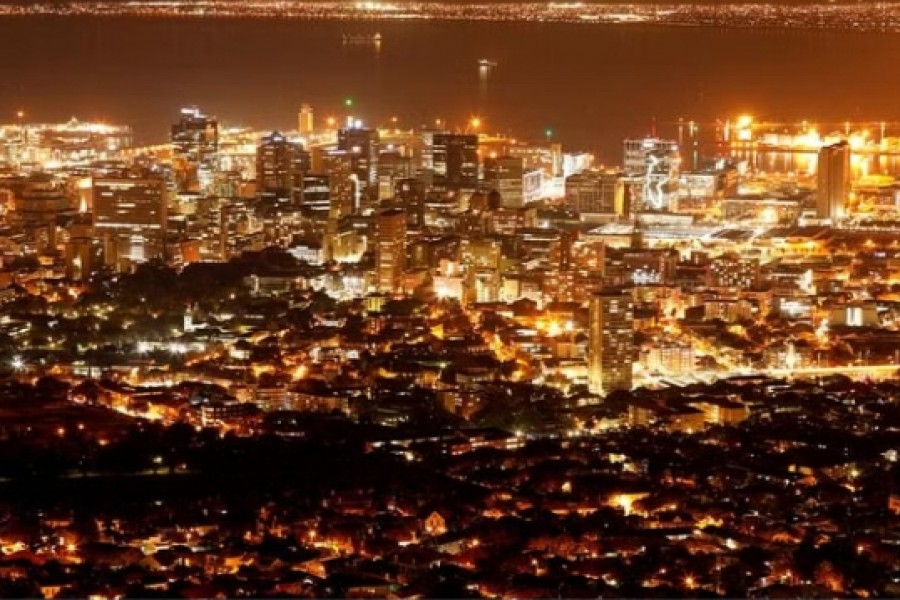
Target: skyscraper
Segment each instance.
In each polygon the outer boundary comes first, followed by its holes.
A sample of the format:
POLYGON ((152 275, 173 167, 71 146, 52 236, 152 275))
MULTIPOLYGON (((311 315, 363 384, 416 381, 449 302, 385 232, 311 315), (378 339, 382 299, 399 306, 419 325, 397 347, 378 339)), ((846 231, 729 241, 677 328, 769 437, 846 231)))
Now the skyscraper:
POLYGON ((306 136, 313 132, 314 128, 314 114, 311 105, 307 104, 302 104, 298 113, 298 131, 301 136, 306 136))
POLYGON ((359 183, 356 175, 352 169, 352 161, 348 153, 338 150, 334 150, 321 155, 319 161, 324 172, 328 187, 328 198, 329 204, 323 243, 323 249, 325 260, 334 260, 340 254, 338 246, 338 238, 340 231, 340 223, 343 218, 358 213, 360 201, 359 183))
POLYGON ((402 179, 396 182, 394 192, 394 199, 396 206, 401 207, 408 215, 408 224, 413 228, 419 230, 423 228, 425 224, 425 205, 427 198, 427 188, 425 184, 418 179, 412 178, 407 179, 402 179))
POLYGON ((25 232, 25 238, 39 250, 56 250, 58 222, 61 215, 74 213, 74 206, 61 181, 52 175, 41 173, 34 173, 25 180, 23 188, 17 196, 13 215, 16 223, 25 232))
POLYGON ((388 209, 378 214, 376 218, 376 230, 375 234, 376 244, 375 252, 376 256, 376 265, 377 287, 379 292, 394 293, 400 289, 405 266, 406 250, 406 215, 404 211, 397 209, 388 209))
POLYGON ((588 368, 589 387, 592 392, 605 395, 615 390, 630 390, 632 386, 632 371, 634 344, 633 322, 634 318, 634 303, 632 297, 627 292, 619 290, 606 290, 597 294, 591 299, 589 315, 589 337, 588 368))
POLYGON ((260 199, 272 201, 277 204, 299 204, 301 200, 305 153, 300 145, 289 141, 286 137, 276 131, 262 139, 257 151, 256 166, 257 193, 260 199))
POLYGON ((638 140, 629 139, 624 141, 624 169, 627 176, 640 179, 642 184, 641 201, 645 207, 655 210, 668 209, 670 201, 677 189, 680 158, 677 142, 653 138, 647 138, 638 140))
POLYGON ((850 191, 850 147, 846 140, 833 145, 822 147, 818 153, 817 188, 817 218, 824 219, 837 220, 843 217, 845 213, 845 203, 850 191))
POLYGON ((360 186, 357 176, 352 167, 352 157, 343 151, 332 151, 322 156, 322 169, 328 177, 330 204, 329 214, 331 218, 338 219, 358 213, 360 204, 360 186))
POLYGON ((353 170, 357 177, 364 192, 371 186, 377 185, 378 173, 379 134, 377 130, 364 128, 345 128, 338 131, 338 149, 346 153, 351 157, 353 170))
POLYGON ((198 107, 181 108, 180 120, 171 127, 171 141, 173 148, 173 155, 180 190, 193 190, 199 185, 199 171, 216 171, 218 167, 218 124, 217 120, 202 113, 198 107))
POLYGON ((489 190, 495 190, 500 194, 502 206, 515 208, 523 206, 524 202, 523 186, 524 168, 522 157, 503 156, 495 158, 486 158, 484 164, 484 179, 485 187, 489 190))
POLYGON ((146 261, 164 255, 167 212, 165 182, 163 178, 141 173, 135 173, 119 177, 98 177, 93 180, 94 199, 93 203, 95 232, 105 241, 105 259, 107 264, 121 268, 131 263, 146 261))
POLYGON ((478 136, 466 134, 436 133, 432 135, 431 157, 434 174, 433 184, 435 188, 446 190, 475 190, 478 185, 478 136))
POLYGON ((328 218, 331 207, 330 198, 330 188, 328 175, 316 174, 304 174, 303 179, 303 187, 301 196, 302 200, 302 207, 307 215, 316 223, 324 226, 328 218))

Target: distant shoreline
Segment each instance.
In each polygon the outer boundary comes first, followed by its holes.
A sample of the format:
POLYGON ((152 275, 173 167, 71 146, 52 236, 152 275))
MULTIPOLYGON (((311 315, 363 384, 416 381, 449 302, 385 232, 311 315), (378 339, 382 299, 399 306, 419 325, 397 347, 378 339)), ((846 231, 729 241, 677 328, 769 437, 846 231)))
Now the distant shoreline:
POLYGON ((598 25, 648 25, 678 27, 700 27, 772 30, 803 30, 900 33, 900 3, 856 4, 804 4, 800 5, 752 4, 705 5, 699 4, 605 4, 558 2, 548 3, 451 3, 424 2, 406 3, 380 2, 280 2, 276 3, 217 0, 208 2, 75 2, 56 4, 21 4, 0 3, 0 17, 111 17, 185 19, 256 19, 365 22, 492 22, 598 25))

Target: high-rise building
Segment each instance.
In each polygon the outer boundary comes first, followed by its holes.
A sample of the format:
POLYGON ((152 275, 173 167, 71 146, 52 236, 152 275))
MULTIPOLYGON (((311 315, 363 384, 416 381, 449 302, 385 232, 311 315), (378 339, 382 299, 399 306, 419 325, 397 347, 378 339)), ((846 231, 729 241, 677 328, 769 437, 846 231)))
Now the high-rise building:
POLYGON ((305 174, 303 177, 302 206, 307 215, 315 222, 324 224, 327 220, 331 208, 329 176, 318 174, 305 174))
POLYGON ((199 164, 215 162, 218 150, 218 123, 216 119, 202 113, 198 107, 182 108, 179 122, 171 126, 171 140, 175 156, 199 164))
POLYGON ((817 217, 821 219, 830 219, 834 221, 843 217, 845 213, 845 203, 850 191, 850 145, 844 141, 839 143, 821 148, 818 154, 817 181, 817 217))
POLYGON ((218 122, 215 118, 203 114, 198 107, 182 108, 179 121, 172 125, 170 139, 173 149, 173 156, 180 189, 189 190, 199 187, 200 172, 214 172, 218 170, 218 122))
POLYGON ((359 213, 361 188, 357 175, 353 170, 353 158, 343 151, 332 151, 322 156, 322 169, 328 177, 330 204, 330 216, 336 219, 359 213))
POLYGON ((646 138, 639 140, 627 139, 624 143, 624 169, 627 176, 634 178, 640 178, 642 183, 641 200, 646 208, 657 210, 667 209, 674 198, 677 191, 680 158, 677 141, 646 138))
POLYGON ((277 204, 299 204, 301 200, 305 153, 300 145, 292 142, 278 132, 274 132, 262 139, 257 149, 256 168, 257 193, 260 199, 272 201, 277 204))
POLYGON ((304 136, 308 135, 314 131, 314 113, 311 105, 307 104, 302 104, 298 113, 298 131, 301 136, 304 136))
POLYGON ((379 292, 388 293, 394 293, 400 289, 405 268, 406 248, 406 213, 399 209, 388 209, 378 214, 376 218, 375 246, 377 287, 379 292))
POLYGON ((478 185, 478 136, 466 134, 436 133, 432 136, 431 156, 434 175, 433 184, 435 188, 447 190, 475 190, 478 185))
POLYGON ((378 179, 379 135, 377 130, 364 128, 345 128, 338 131, 338 149, 348 154, 351 158, 353 171, 359 181, 363 192, 371 186, 377 185, 378 179))
POLYGON ((396 182, 394 192, 394 202, 395 206, 403 209, 408 216, 408 222, 409 226, 415 229, 422 229, 425 224, 425 207, 428 195, 426 185, 418 179, 411 178, 409 179, 402 179, 396 182))
POLYGON ((164 253, 167 216, 166 185, 164 178, 151 175, 138 173, 121 177, 98 177, 93 180, 93 203, 95 232, 105 243, 105 260, 108 265, 122 268, 131 263, 142 262, 157 257, 162 257, 164 253))
POLYGON ((593 296, 590 303, 589 320, 589 331, 588 374, 590 391, 604 395, 616 390, 630 390, 632 386, 632 370, 634 350, 634 335, 633 331, 634 311, 634 301, 628 292, 617 290, 605 290, 593 296))
POLYGON ((99 265, 102 254, 102 243, 95 236, 91 216, 86 214, 80 214, 68 228, 69 239, 65 245, 65 265, 67 278, 76 281, 86 281, 99 265))
POLYGON ((22 188, 16 196, 14 214, 15 221, 25 234, 26 240, 39 250, 56 250, 60 216, 75 213, 73 199, 67 193, 61 181, 52 175, 41 173, 34 173, 26 179, 22 188))
POLYGON ((396 150, 380 152, 378 167, 378 200, 381 201, 391 198, 394 194, 395 187, 397 182, 403 180, 413 177, 414 173, 412 166, 412 160, 406 153, 396 150))
POLYGON ((500 195, 503 207, 521 207, 524 203, 523 185, 524 171, 523 159, 520 157, 502 156, 494 158, 486 158, 484 162, 484 185, 489 190, 496 190, 500 195))
POLYGON ((587 171, 572 175, 565 179, 565 203, 567 208, 581 214, 603 214, 610 215, 614 214, 619 217, 627 216, 628 210, 625 200, 624 185, 618 172, 611 171, 587 171))

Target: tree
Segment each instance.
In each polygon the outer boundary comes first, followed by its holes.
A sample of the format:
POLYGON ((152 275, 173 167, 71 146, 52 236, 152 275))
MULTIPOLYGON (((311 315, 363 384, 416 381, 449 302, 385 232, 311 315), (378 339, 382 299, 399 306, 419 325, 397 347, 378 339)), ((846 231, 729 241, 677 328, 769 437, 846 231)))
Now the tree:
POLYGON ((37 381, 34 386, 35 395, 38 400, 47 401, 64 401, 67 397, 69 391, 71 387, 69 383, 58 379, 52 376, 42 376, 37 381))

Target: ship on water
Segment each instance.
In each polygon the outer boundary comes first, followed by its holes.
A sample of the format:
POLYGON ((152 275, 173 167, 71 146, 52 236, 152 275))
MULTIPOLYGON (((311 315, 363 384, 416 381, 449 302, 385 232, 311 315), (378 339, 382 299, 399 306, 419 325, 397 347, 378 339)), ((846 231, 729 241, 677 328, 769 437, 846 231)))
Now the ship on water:
POLYGON ((361 33, 344 33, 342 36, 342 41, 343 45, 369 45, 380 46, 382 42, 382 36, 379 31, 373 34, 361 33))

